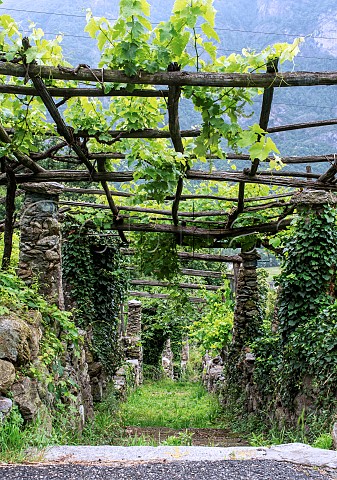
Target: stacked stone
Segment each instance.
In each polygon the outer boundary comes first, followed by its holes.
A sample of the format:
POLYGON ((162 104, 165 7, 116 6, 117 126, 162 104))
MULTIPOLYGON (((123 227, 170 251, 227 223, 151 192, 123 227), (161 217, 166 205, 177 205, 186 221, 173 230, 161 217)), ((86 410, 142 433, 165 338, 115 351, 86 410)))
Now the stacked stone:
MULTIPOLYGON (((31 421, 38 415, 48 417, 48 408, 56 403, 53 394, 49 392, 47 386, 50 373, 40 359, 40 343, 43 333, 41 313, 35 311, 28 311, 23 318, 13 313, 0 317, 0 421, 11 409, 13 400, 17 405, 25 421, 31 421), (28 365, 33 366, 39 373, 39 379, 35 378, 24 373, 28 365), (12 400, 6 398, 10 394, 12 400)), ((78 418, 74 418, 75 425, 82 429, 86 419, 93 415, 93 401, 90 386, 90 382, 84 348, 80 348, 80 356, 74 354, 72 346, 68 346, 64 359, 64 369, 63 376, 65 380, 71 379, 74 386, 73 397, 67 399, 79 413, 78 418)))
POLYGON ((29 420, 35 418, 42 404, 39 393, 38 384, 36 380, 20 374, 20 367, 31 363, 34 365, 39 362, 38 358, 39 350, 39 343, 42 335, 41 326, 41 316, 39 312, 27 313, 25 320, 14 314, 0 316, 0 418, 11 411, 12 401, 5 397, 10 392, 13 400, 18 405, 24 419, 29 420))
POLYGON ((173 357, 173 353, 171 347, 171 343, 170 338, 168 338, 165 343, 162 354, 162 367, 164 371, 164 373, 167 378, 174 379, 174 372, 173 357))
POLYGON ((58 221, 58 197, 64 186, 54 183, 40 183, 36 184, 23 185, 22 187, 26 192, 21 218, 20 258, 18 274, 28 285, 37 280, 40 293, 51 302, 56 304, 63 309, 63 296, 61 262, 61 246, 60 225, 58 221))
POLYGON ((256 338, 260 327, 260 320, 258 288, 257 271, 257 260, 260 258, 255 249, 249 252, 241 252, 242 264, 239 273, 238 280, 238 284, 235 309, 234 314, 233 339, 233 346, 237 351, 241 351, 246 345, 256 338))
POLYGON ((126 363, 130 364, 133 367, 135 384, 137 386, 141 384, 143 380, 143 351, 141 343, 141 309, 142 305, 140 301, 134 300, 128 301, 128 320, 126 330, 126 334, 123 339, 126 363))
POLYGON ((183 375, 186 372, 188 360, 189 360, 189 346, 188 337, 185 337, 183 340, 182 346, 181 359, 181 371, 183 375))

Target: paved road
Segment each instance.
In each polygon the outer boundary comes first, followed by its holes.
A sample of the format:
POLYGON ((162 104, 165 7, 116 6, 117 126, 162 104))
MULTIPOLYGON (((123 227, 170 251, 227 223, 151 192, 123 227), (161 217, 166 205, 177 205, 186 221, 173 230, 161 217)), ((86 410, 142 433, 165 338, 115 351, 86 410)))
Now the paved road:
POLYGON ((337 479, 337 472, 317 469, 270 460, 253 460, 243 461, 227 460, 225 461, 191 461, 144 463, 139 463, 111 465, 94 465, 70 464, 0 466, 0 480, 6 480, 127 480, 250 480, 328 480, 337 479))

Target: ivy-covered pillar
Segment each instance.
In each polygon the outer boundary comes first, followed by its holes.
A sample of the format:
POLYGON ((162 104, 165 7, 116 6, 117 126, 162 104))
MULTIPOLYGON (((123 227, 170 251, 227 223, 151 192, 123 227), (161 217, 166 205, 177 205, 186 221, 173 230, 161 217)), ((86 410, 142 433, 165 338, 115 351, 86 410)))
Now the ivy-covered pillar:
POLYGON ((259 301, 257 270, 257 261, 260 258, 255 248, 249 251, 241 251, 242 264, 238 273, 238 277, 234 315, 232 344, 229 347, 228 352, 224 354, 225 361, 224 372, 225 385, 228 396, 225 400, 231 403, 239 400, 246 411, 252 411, 256 409, 256 404, 254 390, 253 374, 255 357, 250 351, 249 345, 259 336, 262 322, 259 301))
POLYGON ((167 378, 174 379, 174 375, 173 360, 174 359, 173 354, 171 347, 171 342, 170 338, 167 338, 167 339, 164 346, 161 359, 162 365, 163 370, 167 378))
POLYGON ((31 284, 37 281, 39 292, 52 303, 56 303, 62 309, 64 305, 62 283, 61 256, 61 238, 60 225, 58 221, 58 207, 59 193, 64 189, 62 185, 55 183, 39 183, 23 185, 21 187, 26 193, 20 221, 20 253, 18 274, 27 284, 31 284))
POLYGON ((260 316, 257 273, 257 261, 260 258, 255 248, 247 252, 241 251, 240 255, 242 259, 242 263, 239 272, 238 277, 235 308, 234 313, 233 338, 232 345, 233 349, 239 352, 253 340, 255 339, 261 326, 260 321, 260 316))
POLYGON ((133 366, 135 377, 135 384, 140 385, 143 380, 143 351, 141 343, 141 315, 142 305, 140 301, 134 300, 128 301, 128 320, 126 330, 126 335, 124 338, 124 345, 126 362, 133 366))

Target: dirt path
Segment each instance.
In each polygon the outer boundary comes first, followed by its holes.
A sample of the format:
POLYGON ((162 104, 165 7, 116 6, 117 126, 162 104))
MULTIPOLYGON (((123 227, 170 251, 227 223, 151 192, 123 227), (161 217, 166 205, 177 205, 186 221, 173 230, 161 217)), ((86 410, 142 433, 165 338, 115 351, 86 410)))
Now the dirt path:
POLYGON ((172 446, 174 442, 177 438, 177 444, 185 438, 187 443, 179 443, 182 444, 197 446, 207 446, 222 447, 241 446, 248 445, 247 441, 240 438, 235 434, 226 429, 206 428, 199 428, 177 429, 162 427, 140 427, 130 426, 126 428, 125 433, 126 438, 142 438, 150 444, 158 445, 169 440, 172 446))

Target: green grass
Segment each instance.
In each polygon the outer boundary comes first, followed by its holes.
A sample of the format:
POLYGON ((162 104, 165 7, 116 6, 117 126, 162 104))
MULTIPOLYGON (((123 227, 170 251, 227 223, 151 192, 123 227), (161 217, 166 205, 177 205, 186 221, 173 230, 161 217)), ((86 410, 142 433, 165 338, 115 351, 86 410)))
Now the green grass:
POLYGON ((144 427, 167 427, 179 429, 184 428, 214 428, 214 423, 219 411, 218 403, 216 398, 207 393, 203 387, 198 383, 187 382, 178 382, 165 379, 155 382, 147 382, 129 396, 126 402, 122 407, 122 417, 125 425, 144 427))

